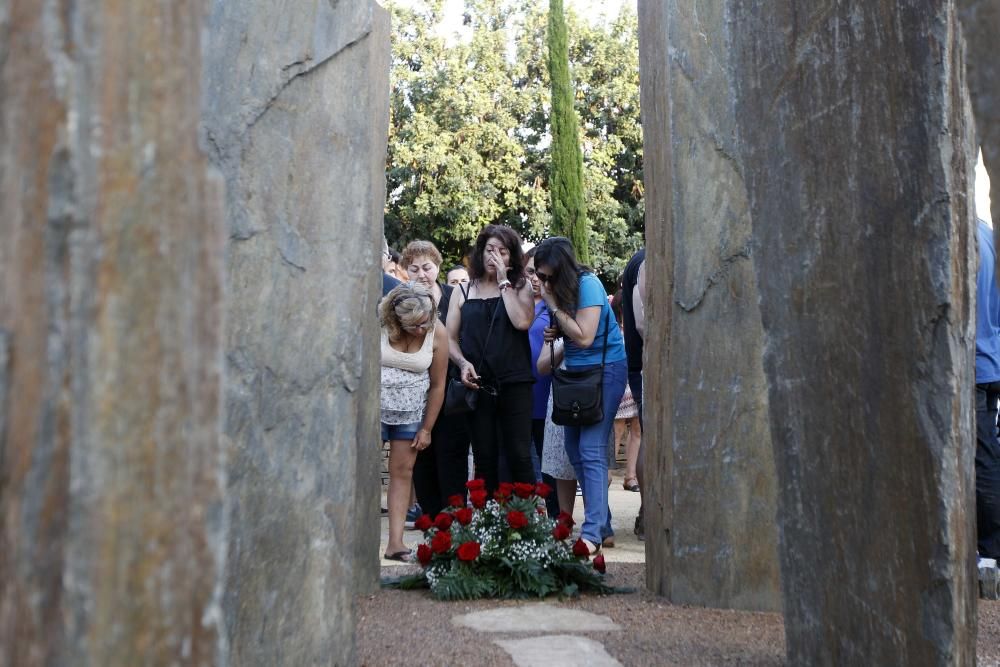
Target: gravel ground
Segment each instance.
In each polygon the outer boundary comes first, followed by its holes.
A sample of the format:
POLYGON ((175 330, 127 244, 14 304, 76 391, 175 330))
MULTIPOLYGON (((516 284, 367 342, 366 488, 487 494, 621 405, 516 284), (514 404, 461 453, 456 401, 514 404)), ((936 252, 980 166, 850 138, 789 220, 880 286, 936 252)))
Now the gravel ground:
MULTIPOLYGON (((705 665, 784 665, 784 629, 781 614, 743 612, 676 606, 644 590, 644 546, 632 534, 632 525, 638 508, 640 495, 622 490, 620 470, 613 470, 614 480, 609 497, 618 547, 604 550, 608 565, 608 584, 637 589, 636 593, 605 596, 588 595, 569 600, 550 599, 546 602, 606 615, 623 628, 622 632, 578 633, 603 643, 607 651, 624 665, 693 667, 705 665)), ((358 600, 358 663, 367 667, 472 665, 514 667, 511 657, 492 641, 527 638, 525 634, 485 634, 451 624, 451 618, 468 612, 520 604, 512 601, 438 602, 426 591, 380 590, 377 594, 358 600)), ((1000 667, 1000 603, 980 600, 977 654, 980 667, 1000 667)), ((396 576, 419 568, 414 565, 399 565, 382 560, 382 576, 396 576)), ((420 533, 406 532, 405 539, 411 546, 419 541, 420 533)), ((382 552, 387 542, 387 519, 382 518, 382 552)), ((578 499, 575 514, 578 522, 582 520, 582 502, 578 499)))
MULTIPOLYGON (((780 614, 713 610, 673 605, 642 590, 644 565, 633 563, 617 563, 608 565, 609 584, 639 588, 640 592, 606 597, 589 595, 573 600, 547 602, 606 615, 625 629, 621 632, 579 633, 603 643, 607 651, 624 665, 690 666, 713 665, 784 665, 784 630, 780 614)), ((528 635, 485 635, 468 628, 452 626, 451 617, 473 611, 519 604, 505 601, 437 602, 425 591, 383 590, 359 601, 358 650, 359 664, 370 667, 400 665, 423 666, 474 664, 478 666, 514 667, 511 658, 492 640, 523 638, 528 635)), ((979 601, 978 665, 1000 666, 1000 602, 979 601)), ((396 576, 408 570, 410 566, 382 567, 382 575, 396 576)))

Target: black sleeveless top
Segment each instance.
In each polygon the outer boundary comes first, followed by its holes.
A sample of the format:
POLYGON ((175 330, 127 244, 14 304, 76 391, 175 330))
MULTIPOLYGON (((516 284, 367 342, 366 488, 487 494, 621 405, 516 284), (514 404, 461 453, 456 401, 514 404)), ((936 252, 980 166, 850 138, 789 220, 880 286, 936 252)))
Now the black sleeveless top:
POLYGON ((633 305, 633 291, 636 287, 640 267, 645 258, 645 247, 634 255, 625 267, 622 278, 622 300, 621 305, 623 317, 624 339, 629 372, 637 372, 642 370, 643 340, 639 335, 636 329, 633 305))
POLYGON ((478 374, 483 378, 484 384, 506 384, 535 381, 531 369, 531 353, 528 332, 516 329, 509 318, 501 296, 485 299, 466 299, 461 307, 461 320, 459 340, 461 350, 466 359, 473 364, 478 374), (484 356, 483 351, 494 310, 496 310, 495 321, 484 356))

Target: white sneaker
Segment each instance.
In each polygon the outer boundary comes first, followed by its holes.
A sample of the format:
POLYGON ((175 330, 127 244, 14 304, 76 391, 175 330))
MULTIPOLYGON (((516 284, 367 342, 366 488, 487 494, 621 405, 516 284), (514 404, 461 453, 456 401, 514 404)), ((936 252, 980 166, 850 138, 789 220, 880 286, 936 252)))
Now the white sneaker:
POLYGON ((997 568, 997 560, 992 558, 980 557, 978 559, 978 569, 992 569, 997 568))

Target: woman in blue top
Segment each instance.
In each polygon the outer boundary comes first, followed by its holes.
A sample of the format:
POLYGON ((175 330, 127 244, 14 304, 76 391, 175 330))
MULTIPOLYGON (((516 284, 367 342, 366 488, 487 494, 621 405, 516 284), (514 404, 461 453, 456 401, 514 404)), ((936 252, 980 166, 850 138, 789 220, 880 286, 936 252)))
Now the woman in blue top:
POLYGON ((564 357, 567 368, 582 369, 600 366, 603 352, 605 363, 603 378, 603 420, 594 425, 565 427, 565 447, 583 490, 585 515, 581 536, 592 553, 597 553, 604 539, 612 535, 608 505, 608 443, 616 412, 624 391, 627 378, 627 365, 623 337, 611 310, 607 294, 601 282, 591 271, 577 263, 572 243, 564 237, 554 237, 541 241, 535 253, 536 276, 542 284, 542 297, 549 309, 552 326, 546 332, 546 339, 564 337, 564 357))

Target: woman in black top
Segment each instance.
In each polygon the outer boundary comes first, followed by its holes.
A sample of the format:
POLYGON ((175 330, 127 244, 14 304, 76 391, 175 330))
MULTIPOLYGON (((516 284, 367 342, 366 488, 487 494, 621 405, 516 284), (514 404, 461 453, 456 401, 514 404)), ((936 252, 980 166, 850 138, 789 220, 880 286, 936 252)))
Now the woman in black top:
POLYGON ((460 369, 462 383, 479 392, 477 408, 469 418, 477 476, 484 478, 490 495, 498 487, 498 448, 503 447, 513 481, 531 483, 535 481, 531 458, 532 372, 528 331, 534 315, 534 303, 530 283, 524 278, 524 263, 520 236, 508 226, 488 225, 478 236, 471 258, 469 271, 471 280, 467 291, 459 289, 453 293, 447 321, 451 358, 460 369))
MULTIPOLYGON (((465 496, 468 467, 468 451, 470 439, 465 417, 459 415, 451 416, 440 414, 433 429, 431 446, 418 453, 413 472, 413 483, 417 498, 422 510, 433 517, 449 505, 448 499, 454 495, 465 496)), ((434 244, 428 241, 417 240, 409 243, 402 252, 402 264, 411 280, 426 287, 431 293, 437 305, 440 322, 446 326, 453 286, 438 283, 442 256, 434 244)), ((449 375, 457 376, 458 369, 449 363, 449 375)))

